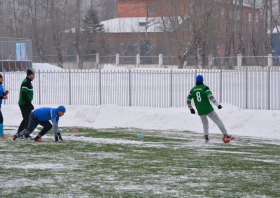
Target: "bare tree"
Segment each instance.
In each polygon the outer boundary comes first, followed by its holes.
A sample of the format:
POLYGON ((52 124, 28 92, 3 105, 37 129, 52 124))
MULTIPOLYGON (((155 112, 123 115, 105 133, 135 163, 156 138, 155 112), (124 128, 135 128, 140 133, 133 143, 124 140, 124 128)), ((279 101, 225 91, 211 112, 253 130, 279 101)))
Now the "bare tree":
POLYGON ((46 33, 48 25, 47 23, 49 15, 49 11, 48 9, 50 4, 50 0, 28 0, 26 6, 27 4, 30 13, 31 21, 31 25, 29 31, 30 37, 32 38, 33 44, 35 47, 36 52, 37 52, 41 59, 41 61, 46 61, 45 56, 45 52, 44 48, 46 43, 46 33))
POLYGON ((56 51, 57 61, 59 67, 63 67, 62 45, 62 40, 65 35, 66 32, 65 31, 68 26, 67 25, 67 17, 68 19, 70 13, 67 12, 68 10, 69 5, 67 0, 65 0, 62 6, 55 6, 55 1, 53 0, 51 0, 50 13, 51 22, 52 38, 54 46, 56 51))

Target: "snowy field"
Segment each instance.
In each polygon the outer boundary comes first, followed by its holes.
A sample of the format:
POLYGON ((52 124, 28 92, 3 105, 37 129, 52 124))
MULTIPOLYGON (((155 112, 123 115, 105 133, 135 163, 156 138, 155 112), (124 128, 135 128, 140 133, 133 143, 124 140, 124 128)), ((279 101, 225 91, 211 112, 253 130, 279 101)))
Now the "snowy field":
MULTIPOLYGON (((96 106, 74 105, 65 105, 66 109, 66 113, 60 120, 59 126, 70 127, 75 126, 93 128, 119 128, 117 127, 127 128, 132 127, 142 129, 165 130, 173 130, 182 131, 186 130, 199 133, 203 136, 202 124, 199 116, 191 114, 187 107, 177 108, 162 108, 140 107, 124 107, 113 105, 96 106)), ((278 142, 280 139, 280 129, 279 125, 280 121, 280 110, 246 110, 227 104, 222 104, 223 108, 219 111, 216 106, 214 108, 227 128, 229 134, 277 140, 278 142)), ((2 105, 2 110, 4 117, 4 126, 19 126, 22 118, 20 110, 17 105, 2 105)), ((210 133, 221 134, 218 127, 211 121, 209 123, 210 133)), ((58 105, 33 105, 38 108, 47 106, 57 108, 58 105)))
MULTIPOLYGON (((187 197, 279 197, 279 166, 280 162, 279 141, 237 136, 237 139, 225 145, 221 140, 221 135, 211 135, 211 142, 205 145, 202 134, 185 131, 159 130, 143 130, 132 128, 98 129, 78 128, 79 133, 72 133, 73 128, 64 128, 62 131, 64 142, 54 143, 52 130, 43 138, 45 142, 41 143, 25 140, 17 140, 13 144, 7 140, 0 140, 0 166, 1 196, 6 197, 176 197, 180 198, 187 197), (138 139, 141 134, 144 138, 138 139)), ((9 137, 15 132, 16 128, 10 126, 6 133, 9 137)))

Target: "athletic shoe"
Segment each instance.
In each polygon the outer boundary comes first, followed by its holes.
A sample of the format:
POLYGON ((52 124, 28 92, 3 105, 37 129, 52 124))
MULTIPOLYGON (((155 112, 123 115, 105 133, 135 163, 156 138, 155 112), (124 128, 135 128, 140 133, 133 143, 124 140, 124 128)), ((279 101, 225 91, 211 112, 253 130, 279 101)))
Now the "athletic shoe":
POLYGON ((208 143, 209 142, 209 138, 208 135, 205 135, 205 143, 208 143))
POLYGON ((36 138, 33 140, 40 142, 45 142, 40 138, 36 138))
POLYGON ((235 139, 236 138, 230 135, 224 135, 222 139, 223 142, 225 143, 229 143, 230 141, 235 139))
POLYGON ((27 140, 34 140, 34 138, 32 138, 29 134, 28 136, 24 136, 24 139, 27 140))
POLYGON ((16 138, 15 136, 16 135, 12 136, 10 140, 12 141, 10 142, 14 142, 16 138))
POLYGON ((4 135, 3 137, 0 137, 0 139, 7 139, 8 137, 4 135))

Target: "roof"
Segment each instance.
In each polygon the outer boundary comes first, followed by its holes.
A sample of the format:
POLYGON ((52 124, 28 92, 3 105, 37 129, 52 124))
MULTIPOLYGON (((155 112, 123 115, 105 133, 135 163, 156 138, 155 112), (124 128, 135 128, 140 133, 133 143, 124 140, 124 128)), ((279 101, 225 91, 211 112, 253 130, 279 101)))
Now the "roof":
MULTIPOLYGON (((170 19, 166 17, 165 18, 157 17, 147 17, 149 18, 143 17, 127 17, 125 18, 117 18, 104 21, 100 22, 105 26, 103 26, 105 31, 111 33, 142 33, 146 32, 146 23, 147 25, 147 31, 148 33, 157 32, 163 32, 163 19, 167 25, 168 26, 170 19)), ((182 21, 180 17, 178 17, 179 21, 182 21)))

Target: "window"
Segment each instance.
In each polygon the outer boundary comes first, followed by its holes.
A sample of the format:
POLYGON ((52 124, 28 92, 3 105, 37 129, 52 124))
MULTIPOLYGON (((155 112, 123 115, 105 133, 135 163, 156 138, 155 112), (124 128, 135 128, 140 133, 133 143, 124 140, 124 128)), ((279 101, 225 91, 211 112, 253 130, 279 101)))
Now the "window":
POLYGON ((156 14, 157 12, 157 5, 153 4, 151 4, 148 6, 149 12, 149 14, 156 14))
POLYGON ((238 10, 237 13, 237 20, 240 20, 240 10, 238 10))
POLYGON ((225 14, 224 9, 222 9, 221 12, 221 18, 224 18, 225 14))
POLYGON ((145 22, 139 22, 139 26, 144 26, 144 27, 149 23, 145 22))
POLYGON ((257 12, 256 17, 256 22, 259 22, 259 14, 257 12))
POLYGON ((189 10, 192 15, 193 13, 193 9, 194 9, 192 4, 190 4, 189 10))
POLYGON ((248 21, 251 21, 251 13, 248 13, 248 21))

